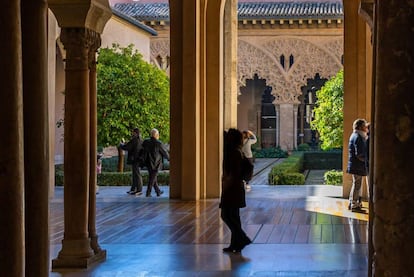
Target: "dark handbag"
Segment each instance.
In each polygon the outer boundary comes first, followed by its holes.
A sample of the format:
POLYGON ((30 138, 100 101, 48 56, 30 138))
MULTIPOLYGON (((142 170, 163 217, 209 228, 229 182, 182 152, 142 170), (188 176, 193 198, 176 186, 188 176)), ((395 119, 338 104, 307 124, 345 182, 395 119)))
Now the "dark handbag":
POLYGON ((254 166, 252 162, 247 158, 243 156, 242 161, 242 165, 241 163, 242 169, 242 179, 247 182, 251 180, 253 176, 253 172, 254 166))

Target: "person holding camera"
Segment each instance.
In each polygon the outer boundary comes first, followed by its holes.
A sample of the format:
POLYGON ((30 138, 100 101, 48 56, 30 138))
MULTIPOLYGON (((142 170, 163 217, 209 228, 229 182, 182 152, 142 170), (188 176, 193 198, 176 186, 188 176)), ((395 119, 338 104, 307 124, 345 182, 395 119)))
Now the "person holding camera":
POLYGON ((139 128, 134 128, 132 131, 132 135, 130 140, 126 144, 121 142, 120 147, 122 149, 128 151, 127 164, 130 164, 132 167, 132 182, 131 189, 127 193, 131 195, 135 195, 138 196, 142 194, 142 189, 143 185, 142 176, 140 172, 140 167, 142 151, 143 148, 142 145, 143 142, 140 136, 140 132, 139 128))
MULTIPOLYGON (((253 132, 249 130, 245 130, 242 132, 243 136, 243 142, 242 151, 245 157, 250 161, 252 165, 254 164, 254 160, 252 151, 251 146, 257 142, 257 139, 253 132)), ((246 190, 251 190, 251 186, 250 186, 248 181, 245 181, 245 186, 246 190)))

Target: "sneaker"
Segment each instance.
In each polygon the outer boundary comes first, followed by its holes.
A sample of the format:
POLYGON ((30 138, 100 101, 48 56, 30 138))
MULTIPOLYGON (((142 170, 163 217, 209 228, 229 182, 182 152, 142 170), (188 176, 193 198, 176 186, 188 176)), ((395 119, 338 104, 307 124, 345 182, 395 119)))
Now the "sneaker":
POLYGON ((353 212, 361 212, 362 210, 362 205, 359 203, 352 203, 354 204, 350 205, 352 213, 353 212))
POLYGON ((126 193, 132 195, 133 195, 138 191, 129 190, 131 191, 127 191, 126 193))
POLYGON ((161 190, 157 193, 157 197, 161 196, 161 195, 165 192, 161 190))
POLYGON ((139 192, 135 192, 135 196, 139 196, 143 194, 141 191, 137 191, 139 192))

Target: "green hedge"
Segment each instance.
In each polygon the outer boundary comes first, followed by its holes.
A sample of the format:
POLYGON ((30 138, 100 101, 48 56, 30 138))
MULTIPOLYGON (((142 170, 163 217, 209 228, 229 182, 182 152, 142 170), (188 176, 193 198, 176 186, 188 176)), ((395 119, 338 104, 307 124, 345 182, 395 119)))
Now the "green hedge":
POLYGON ((330 151, 308 151, 304 153, 304 169, 335 169, 339 170, 342 169, 342 150, 332 150, 330 151))
MULTIPOLYGON (((132 176, 130 171, 128 172, 103 172, 97 175, 97 182, 99 186, 127 186, 131 185, 132 176)), ((160 171, 157 178, 159 185, 169 185, 169 171, 160 171)), ((62 186, 64 182, 64 175, 62 171, 56 171, 55 178, 55 186, 62 186)), ((143 177, 143 183, 145 186, 148 182, 148 173, 145 171, 141 173, 143 177)))
POLYGON ((295 152, 283 161, 272 168, 268 176, 268 181, 270 185, 303 185, 305 182, 305 176, 300 172, 303 172, 304 156, 303 152, 295 152))
POLYGON ((298 145, 297 150, 300 151, 311 151, 311 147, 310 145, 306 143, 301 143, 303 144, 298 145))
MULTIPOLYGON (((118 163, 118 156, 112 156, 114 157, 107 158, 103 158, 102 161, 102 172, 117 172, 118 168, 117 169, 118 163)), ((125 154, 124 163, 124 171, 131 171, 132 169, 130 165, 126 164, 127 157, 125 154)), ((164 170, 168 170, 169 168, 169 161, 165 160, 163 162, 163 168, 164 170)))
POLYGON ((287 152, 283 150, 279 147, 273 147, 271 148, 267 148, 257 149, 253 148, 253 154, 255 158, 285 158, 288 156, 287 152))
POLYGON ((331 170, 324 173, 324 180, 325 184, 330 185, 342 185, 343 183, 343 173, 344 172, 335 170, 331 170))

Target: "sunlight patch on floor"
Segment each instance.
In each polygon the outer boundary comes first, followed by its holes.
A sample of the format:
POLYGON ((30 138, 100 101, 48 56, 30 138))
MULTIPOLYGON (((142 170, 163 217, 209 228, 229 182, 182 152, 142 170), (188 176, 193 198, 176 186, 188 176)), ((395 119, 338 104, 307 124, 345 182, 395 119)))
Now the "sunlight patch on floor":
POLYGON ((353 212, 348 209, 348 203, 349 203, 347 199, 341 199, 329 197, 321 197, 309 196, 306 200, 306 205, 305 209, 308 211, 326 214, 332 215, 340 217, 352 218, 365 221, 368 221, 369 218, 368 213, 368 203, 363 201, 363 212, 353 212))

